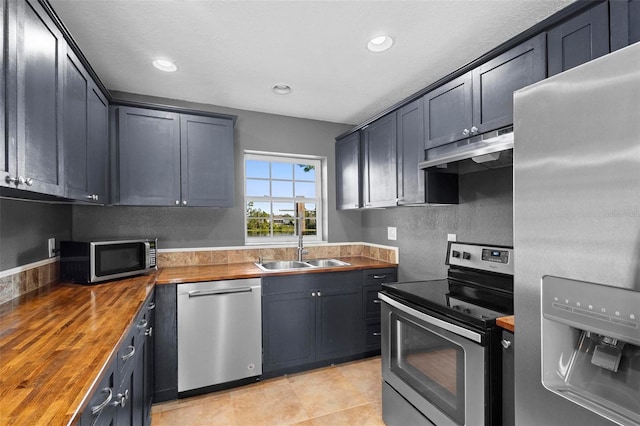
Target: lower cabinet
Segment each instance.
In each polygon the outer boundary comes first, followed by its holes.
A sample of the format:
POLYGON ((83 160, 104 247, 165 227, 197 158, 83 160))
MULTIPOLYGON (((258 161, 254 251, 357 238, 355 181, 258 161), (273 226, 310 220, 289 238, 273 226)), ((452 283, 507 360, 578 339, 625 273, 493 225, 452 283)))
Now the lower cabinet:
POLYGON ((150 424, 150 397, 152 390, 151 385, 144 379, 149 375, 151 367, 148 362, 148 353, 149 347, 153 347, 153 321, 154 295, 151 294, 137 315, 133 324, 127 332, 125 340, 110 363, 106 373, 83 413, 80 421, 80 425, 102 425, 141 426, 150 424))
POLYGON ((380 348, 380 316, 379 305, 375 301, 382 282, 396 281, 396 268, 376 270, 352 271, 266 277, 262 278, 263 304, 263 376, 269 377, 348 360, 379 352, 380 348))
POLYGON ((514 335, 515 334, 503 329, 501 343, 503 348, 502 357, 502 426, 509 426, 515 425, 515 410, 514 387, 514 353, 515 349, 514 344, 514 335))

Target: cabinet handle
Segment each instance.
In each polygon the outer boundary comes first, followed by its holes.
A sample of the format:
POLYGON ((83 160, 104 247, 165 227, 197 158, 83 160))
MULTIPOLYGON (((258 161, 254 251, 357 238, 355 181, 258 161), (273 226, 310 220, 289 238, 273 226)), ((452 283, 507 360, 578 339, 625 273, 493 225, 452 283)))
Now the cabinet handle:
POLYGON ((19 183, 19 179, 16 177, 6 176, 5 181, 9 184, 14 184, 17 186, 19 183))
POLYGON ((150 329, 145 330, 145 336, 151 337, 153 333, 153 327, 148 328, 150 329))
POLYGON ((476 134, 478 132, 478 128, 475 126, 474 125, 471 129, 471 134, 476 134))
POLYGON ((379 299, 374 299, 373 302, 375 304, 380 304, 381 302, 381 300, 379 299))
POLYGON ((96 194, 93 195, 95 201, 98 201, 99 200, 99 196, 96 194))
POLYGON ((467 130, 466 127, 462 132, 463 136, 468 136, 470 132, 468 128, 467 130))
POLYGON ((321 292, 317 292, 317 296, 320 297, 321 297, 321 292))
POLYGON ((31 177, 27 178, 26 177, 24 184, 25 182, 27 186, 32 186, 33 184, 33 178, 29 178, 31 177))
POLYGON ((512 343, 513 342, 504 339, 502 341, 501 339, 501 344, 504 349, 507 349, 511 347, 512 343))
POLYGON ((118 406, 123 407, 127 406, 126 405, 126 402, 129 398, 129 389, 125 390, 124 394, 120 393, 119 392, 116 396, 116 400, 111 404, 116 407, 118 406))
POLYGON ((130 347, 130 352, 126 354, 121 356, 121 360, 124 361, 134 356, 136 351, 134 346, 128 346, 129 349, 130 347))
POLYGON ((386 278, 386 274, 381 274, 383 275, 374 275, 373 278, 376 279, 382 279, 386 278))
POLYGON ((378 337, 379 335, 380 337, 382 333, 380 332, 373 332, 372 335, 378 337))
POLYGON ((91 407, 91 414, 95 416, 96 415, 102 411, 111 401, 113 396, 111 388, 105 388, 101 391, 108 394, 106 399, 101 403, 95 406, 91 407))
POLYGON ((148 321, 146 319, 142 319, 138 325, 136 327, 140 329, 140 328, 144 328, 148 325, 148 321))
POLYGON ((175 205, 179 205, 180 203, 179 199, 178 201, 177 199, 175 202, 175 205))
POLYGON ((315 297, 316 295, 315 291, 314 293, 313 291, 311 294, 312 297, 315 297))
POLYGON ((154 301, 152 301, 148 306, 148 310, 154 310, 156 307, 156 305, 154 301))
POLYGON ((187 205, 187 201, 185 200, 184 200, 181 202, 183 203, 181 204, 186 206, 187 205))

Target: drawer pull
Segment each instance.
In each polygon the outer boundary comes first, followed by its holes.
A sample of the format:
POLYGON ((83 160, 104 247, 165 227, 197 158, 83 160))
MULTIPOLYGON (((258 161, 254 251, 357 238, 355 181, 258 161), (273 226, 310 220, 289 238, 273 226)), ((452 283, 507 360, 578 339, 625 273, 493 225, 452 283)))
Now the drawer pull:
POLYGON ((386 278, 386 274, 381 274, 383 275, 374 275, 373 278, 376 279, 382 279, 386 278))
POLYGON ((501 344, 504 349, 507 349, 511 347, 511 341, 503 339, 502 341, 501 339, 501 344))
POLYGON ((126 402, 129 398, 129 389, 125 390, 124 394, 120 393, 119 392, 116 396, 116 400, 111 404, 116 407, 121 406, 119 407, 124 407, 126 406, 126 402))
POLYGON ((381 300, 379 299, 374 299, 373 302, 375 304, 380 304, 381 302, 381 300))
POLYGON ((148 306, 148 310, 152 310, 155 309, 156 305, 154 301, 152 301, 148 306))
POLYGON ((121 360, 124 361, 134 356, 136 351, 134 346, 128 346, 129 349, 130 347, 130 352, 126 354, 121 356, 121 360))
POLYGON ((148 326, 148 321, 146 319, 142 319, 138 325, 135 327, 140 328, 146 328, 147 324, 148 326))
POLYGON ((373 333, 372 334, 372 335, 377 337, 381 336, 382 333, 380 332, 375 332, 373 333))
POLYGON ((107 397, 103 402, 98 405, 92 407, 91 410, 91 414, 95 416, 96 415, 100 413, 110 402, 111 401, 113 396, 111 388, 106 388, 102 389, 103 394, 104 393, 108 393, 107 397))
POLYGON ((148 337, 152 336, 153 332, 153 327, 149 327, 151 328, 145 330, 145 336, 150 336, 148 337))

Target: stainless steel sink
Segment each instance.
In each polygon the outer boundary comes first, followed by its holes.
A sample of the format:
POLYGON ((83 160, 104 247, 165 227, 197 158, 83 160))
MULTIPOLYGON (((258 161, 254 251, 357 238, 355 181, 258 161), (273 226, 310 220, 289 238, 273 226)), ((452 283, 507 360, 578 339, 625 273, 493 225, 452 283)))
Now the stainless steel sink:
POLYGON ((315 268, 348 266, 351 264, 335 259, 315 259, 302 262, 300 261, 269 261, 261 263, 254 263, 257 267, 264 271, 282 271, 295 270, 309 268, 315 268))
POLYGON ((261 263, 255 263, 256 266, 264 271, 279 271, 296 269, 305 268, 311 268, 312 266, 307 263, 303 262, 295 261, 269 261, 261 263))
POLYGON ((311 260, 307 260, 306 263, 316 267, 331 267, 348 266, 351 264, 344 262, 340 261, 336 259, 315 259, 311 260))

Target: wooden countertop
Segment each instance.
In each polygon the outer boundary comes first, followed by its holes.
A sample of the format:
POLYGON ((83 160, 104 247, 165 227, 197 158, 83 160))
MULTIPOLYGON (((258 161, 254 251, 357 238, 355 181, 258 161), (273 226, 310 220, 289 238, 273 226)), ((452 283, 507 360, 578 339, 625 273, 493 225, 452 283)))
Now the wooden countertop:
POLYGON ((512 314, 512 316, 503 317, 499 318, 496 319, 496 324, 501 327, 512 332, 515 332, 515 318, 512 314))
POLYGON ((95 285, 83 285, 62 283, 45 287, 0 305, 0 424, 30 425, 35 424, 67 425, 77 422, 86 404, 102 377, 105 370, 144 301, 156 284, 177 283, 256 277, 297 273, 313 273, 396 267, 397 264, 361 257, 339 258, 352 266, 310 269, 288 272, 263 272, 251 263, 165 268, 157 273, 95 285))
POLYGON ((39 424, 64 425, 78 421, 87 399, 93 392, 110 360, 149 293, 154 289, 155 274, 89 286, 63 283, 44 287, 0 306, 0 424, 31 425, 39 424))
POLYGON ((272 275, 283 275, 345 271, 352 270, 397 267, 397 264, 363 257, 337 257, 336 259, 349 263, 349 266, 297 269, 289 271, 282 271, 266 272, 261 270, 251 262, 219 265, 191 266, 172 267, 164 268, 159 272, 156 284, 183 283, 230 279, 253 278, 272 275))

